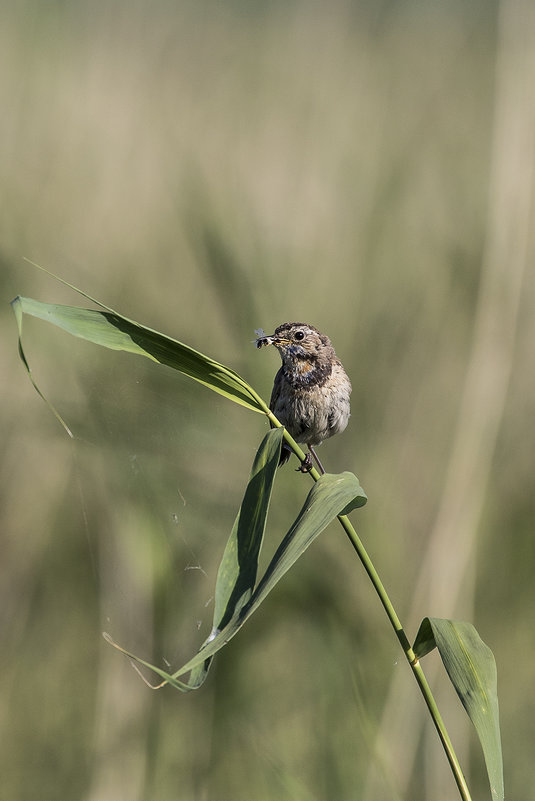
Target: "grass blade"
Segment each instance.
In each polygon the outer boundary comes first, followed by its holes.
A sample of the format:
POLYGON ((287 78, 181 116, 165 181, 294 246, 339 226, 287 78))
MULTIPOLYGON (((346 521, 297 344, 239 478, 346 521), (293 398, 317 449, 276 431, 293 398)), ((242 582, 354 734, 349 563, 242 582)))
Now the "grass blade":
MULTIPOLYGON (((274 480, 279 460, 284 429, 272 429, 266 434, 257 452, 242 503, 224 552, 217 575, 212 633, 204 645, 208 644, 227 624, 230 620, 237 617, 252 595, 257 578, 258 560, 263 540, 274 480)), ((205 681, 213 656, 192 671, 187 686, 197 688, 205 681)))
MULTIPOLYGON (((281 543, 264 574, 248 601, 244 601, 250 589, 252 572, 248 573, 241 589, 234 594, 225 579, 221 579, 221 595, 218 604, 222 617, 223 626, 215 629, 196 655, 182 667, 171 675, 119 647, 106 635, 106 640, 135 661, 153 670, 165 680, 158 688, 167 682, 181 691, 196 689, 204 680, 212 657, 229 642, 264 600, 272 589, 327 525, 339 515, 366 504, 367 498, 357 479, 352 473, 346 472, 338 475, 323 474, 309 492, 300 513, 281 543), (179 677, 190 672, 190 681, 186 684, 179 681, 179 677)), ((232 547, 224 552, 223 563, 233 564, 232 547)), ((263 440, 270 448, 275 442, 274 431, 263 440)), ((237 581, 241 581, 241 573, 231 566, 231 574, 236 576, 237 581)), ((224 576, 228 568, 224 568, 219 575, 224 576)), ((257 480, 252 469, 251 481, 257 480)), ((249 508, 248 503, 240 512, 249 508)))
POLYGON ((284 429, 273 429, 266 434, 257 452, 241 507, 235 522, 218 571, 215 595, 214 628, 221 630, 231 618, 238 613, 249 600, 256 583, 259 555, 262 544, 274 480, 279 459, 284 429))
POLYGON ((414 652, 419 658, 429 653, 436 645, 449 677, 465 709, 476 729, 483 750, 493 801, 504 801, 503 768, 497 690, 497 672, 493 653, 481 639, 473 625, 469 623, 433 618, 425 618, 422 622, 414 646, 414 652))
POLYGON ((311 489, 296 520, 282 541, 252 597, 246 612, 246 618, 256 609, 282 577, 305 551, 319 534, 340 514, 346 514, 353 509, 363 506, 367 501, 367 497, 362 489, 356 476, 349 472, 338 474, 323 474, 311 489))
MULTIPOLYGON (((127 318, 111 310, 100 311, 71 306, 43 303, 33 299, 18 296, 12 303, 19 329, 19 353, 31 377, 31 372, 22 347, 22 319, 25 314, 47 321, 75 336, 110 349, 138 354, 171 367, 201 383, 218 393, 252 410, 263 413, 267 411, 266 405, 250 385, 235 372, 187 345, 127 318)), ((44 396, 31 379, 40 396, 44 396)))

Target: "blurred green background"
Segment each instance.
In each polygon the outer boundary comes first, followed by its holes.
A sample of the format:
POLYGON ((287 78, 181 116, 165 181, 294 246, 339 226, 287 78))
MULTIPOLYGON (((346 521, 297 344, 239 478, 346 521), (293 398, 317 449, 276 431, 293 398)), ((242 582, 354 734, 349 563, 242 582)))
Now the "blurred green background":
MULTIPOLYGON (((135 320, 161 330, 232 366, 268 399, 279 356, 253 348, 254 329, 293 320, 310 322, 329 334, 353 381, 352 418, 346 433, 323 446, 321 456, 329 471, 355 471, 369 495, 369 505, 352 516, 412 640, 424 615, 471 620, 496 655, 507 795, 517 801, 533 798, 535 607, 533 423, 535 409, 533 237, 535 20, 531 1, 330 2, 27 1, 3 5, 0 32, 0 270, 2 645, 0 693, 1 797, 13 801, 66 798, 88 801, 211 801, 452 799, 457 792, 414 682, 369 582, 338 526, 331 526, 289 573, 232 644, 218 656, 205 686, 198 693, 152 692, 100 635, 105 630, 128 649, 175 669, 190 657, 209 631, 215 575, 266 421, 163 367, 88 345, 36 321, 25 322, 25 343, 36 380, 76 434, 72 443, 35 393, 17 356, 16 327, 8 303, 16 294, 84 306, 78 297, 22 260, 33 259, 135 320)), ((490 797, 479 745, 434 654, 424 661, 476 799, 490 797)), ((310 485, 288 465, 278 477, 266 545, 266 559, 286 531, 310 485)))

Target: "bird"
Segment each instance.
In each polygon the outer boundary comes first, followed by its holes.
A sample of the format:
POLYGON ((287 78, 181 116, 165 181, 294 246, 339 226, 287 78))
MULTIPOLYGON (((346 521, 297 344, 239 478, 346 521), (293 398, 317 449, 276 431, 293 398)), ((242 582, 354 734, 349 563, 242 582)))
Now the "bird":
MULTIPOLYGON (((255 342, 257 348, 273 345, 280 353, 282 364, 275 376, 269 408, 297 443, 308 445, 308 452, 298 471, 309 472, 313 465, 312 455, 321 473, 325 472, 314 448, 330 437, 345 430, 350 416, 350 405, 351 383, 335 351, 329 338, 312 325, 298 322, 287 322, 278 326, 272 335, 266 335, 261 328, 254 332, 258 335, 255 342)), ((284 442, 279 464, 286 464, 291 454, 290 449, 284 442)))

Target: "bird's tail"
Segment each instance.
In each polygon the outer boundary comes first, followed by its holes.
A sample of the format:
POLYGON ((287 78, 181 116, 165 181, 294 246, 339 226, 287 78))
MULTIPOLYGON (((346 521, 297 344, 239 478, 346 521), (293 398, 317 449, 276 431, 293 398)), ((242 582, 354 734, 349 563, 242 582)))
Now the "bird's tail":
POLYGON ((279 462, 279 467, 285 464, 289 461, 292 451, 287 444, 283 442, 279 462))

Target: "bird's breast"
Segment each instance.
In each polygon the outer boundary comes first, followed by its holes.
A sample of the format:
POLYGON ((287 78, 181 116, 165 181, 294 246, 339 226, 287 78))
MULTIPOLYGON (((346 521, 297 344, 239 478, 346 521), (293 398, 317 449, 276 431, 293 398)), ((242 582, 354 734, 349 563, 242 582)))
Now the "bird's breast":
MULTIPOLYGON (((349 400, 351 391, 351 385, 341 365, 335 364, 332 373, 322 382, 304 380, 312 371, 302 373, 300 382, 294 380, 289 382, 284 372, 279 378, 277 397, 272 409, 277 417, 285 426, 297 442, 315 445, 346 428, 350 414, 349 400)), ((294 379, 297 373, 293 371, 294 379)))
POLYGON ((306 359, 294 359, 288 364, 283 364, 283 369, 284 375, 289 384, 295 388, 310 389, 324 385, 331 375, 332 367, 331 363, 321 363, 316 360, 306 359))

